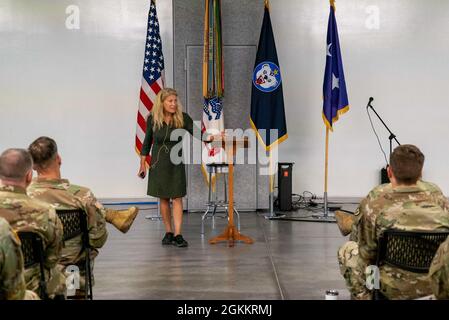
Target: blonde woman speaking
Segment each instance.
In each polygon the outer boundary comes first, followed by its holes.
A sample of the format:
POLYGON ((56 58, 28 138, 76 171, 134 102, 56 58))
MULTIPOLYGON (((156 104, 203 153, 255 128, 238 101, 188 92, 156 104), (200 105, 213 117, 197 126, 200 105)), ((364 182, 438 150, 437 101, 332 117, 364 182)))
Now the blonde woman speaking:
MULTIPOLYGON (((180 142, 181 138, 176 141, 171 141, 170 137, 173 131, 177 129, 183 129, 193 135, 193 129, 194 125, 190 116, 182 111, 177 92, 169 87, 161 90, 157 96, 156 102, 147 120, 147 129, 141 152, 140 168, 138 174, 143 179, 146 174, 145 158, 149 155, 152 143, 151 161, 148 176, 148 187, 147 194, 156 197, 160 199, 160 209, 166 232, 162 242, 163 245, 167 245, 172 244, 178 247, 187 247, 188 243, 183 237, 181 233, 183 209, 182 199, 186 194, 186 182, 185 167, 183 161, 173 161, 170 157, 172 148, 180 142), (174 229, 172 226, 170 204, 170 199, 172 199, 173 207, 173 221, 174 229)), ((209 136, 205 140, 210 142, 216 137, 214 136, 209 136)), ((177 156, 182 157, 182 148, 177 156)), ((201 132, 199 128, 197 132, 201 132)))

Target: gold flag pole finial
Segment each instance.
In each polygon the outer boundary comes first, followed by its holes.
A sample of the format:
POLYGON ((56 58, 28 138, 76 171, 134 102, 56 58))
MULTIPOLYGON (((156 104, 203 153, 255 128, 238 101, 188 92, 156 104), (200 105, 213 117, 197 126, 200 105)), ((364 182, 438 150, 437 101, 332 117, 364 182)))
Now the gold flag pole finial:
POLYGON ((334 12, 336 9, 335 4, 335 0, 330 0, 330 6, 334 8, 334 12))
POLYGON ((269 0, 265 0, 264 3, 266 8, 269 10, 270 8, 269 0))

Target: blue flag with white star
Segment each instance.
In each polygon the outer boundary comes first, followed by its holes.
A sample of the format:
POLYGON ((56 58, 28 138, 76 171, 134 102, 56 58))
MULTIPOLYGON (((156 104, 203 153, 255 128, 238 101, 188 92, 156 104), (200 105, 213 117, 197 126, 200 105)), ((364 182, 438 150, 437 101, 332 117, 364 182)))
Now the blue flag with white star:
POLYGON ((349 105, 344 74, 339 42, 338 33, 335 15, 335 7, 331 4, 328 24, 327 39, 327 47, 326 64, 323 87, 323 119, 326 126, 332 131, 333 129, 333 123, 337 121, 340 115, 348 111, 349 109, 349 105))

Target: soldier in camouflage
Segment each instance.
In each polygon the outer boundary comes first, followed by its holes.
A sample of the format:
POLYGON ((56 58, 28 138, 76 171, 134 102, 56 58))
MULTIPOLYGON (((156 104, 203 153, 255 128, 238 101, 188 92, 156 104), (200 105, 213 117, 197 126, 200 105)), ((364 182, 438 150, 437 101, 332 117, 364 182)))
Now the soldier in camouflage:
POLYGON ((449 237, 441 244, 433 260, 429 271, 429 275, 432 289, 433 293, 437 299, 449 299, 449 237))
POLYGON ((7 221, 0 217, 0 300, 37 300, 40 298, 33 291, 27 290, 24 275, 24 267, 23 258, 20 245, 20 241, 16 234, 12 229, 7 221))
MULTIPOLYGON (((349 240, 352 241, 357 242, 358 236, 358 222, 360 218, 360 214, 368 201, 371 199, 375 199, 379 194, 386 192, 391 192, 392 187, 391 183, 387 183, 378 186, 371 190, 367 197, 363 199, 361 203, 358 207, 354 213, 347 211, 341 211, 337 210, 335 215, 339 229, 343 236, 347 236, 349 233, 349 240)), ((436 185, 432 183, 421 180, 417 180, 417 186, 422 189, 433 194, 434 196, 439 198, 444 197, 444 203, 440 204, 445 208, 449 210, 449 203, 444 196, 440 188, 436 185)))
MULTIPOLYGON (((49 298, 63 298, 66 292, 65 277, 59 270, 58 266, 62 245, 63 227, 53 208, 44 202, 33 199, 26 195, 26 189, 32 179, 32 159, 30 155, 26 150, 20 149, 8 149, 0 155, 0 216, 7 220, 16 233, 20 231, 35 232, 42 237, 44 245, 44 259, 45 277, 47 281, 47 291, 49 298)), ((37 293, 39 288, 40 270, 38 266, 25 269, 25 274, 26 288, 37 293)))
MULTIPOLYGON (((71 184, 67 179, 62 179, 60 170, 61 158, 58 153, 56 143, 53 139, 46 137, 40 137, 29 146, 29 150, 33 158, 34 164, 34 168, 38 174, 37 179, 34 179, 27 191, 30 196, 50 204, 56 209, 82 209, 86 212, 88 219, 90 245, 92 246, 92 264, 98 253, 98 249, 104 245, 108 237, 108 233, 106 227, 106 222, 109 222, 125 234, 128 231, 138 212, 137 208, 133 207, 128 210, 117 211, 105 209, 88 188, 71 184)), ((77 265, 80 270, 80 284, 81 290, 78 294, 83 295, 84 285, 84 269, 85 263, 84 254, 82 247, 81 236, 66 241, 62 253, 61 263, 65 266, 73 265, 77 265)))
MULTIPOLYGON (((353 299, 372 299, 372 293, 365 285, 366 280, 365 271, 367 266, 375 264, 377 253, 377 242, 383 232, 387 229, 395 229, 407 231, 421 231, 443 229, 449 229, 449 202, 438 187, 434 184, 420 180, 424 161, 424 156, 418 148, 412 145, 403 145, 396 148, 390 157, 390 165, 387 170, 391 183, 375 187, 360 204, 355 214, 350 240, 338 250, 338 259, 341 271, 353 299)), ((427 276, 385 265, 380 267, 380 277, 381 293, 388 299, 412 299, 432 294, 429 280, 427 276)))

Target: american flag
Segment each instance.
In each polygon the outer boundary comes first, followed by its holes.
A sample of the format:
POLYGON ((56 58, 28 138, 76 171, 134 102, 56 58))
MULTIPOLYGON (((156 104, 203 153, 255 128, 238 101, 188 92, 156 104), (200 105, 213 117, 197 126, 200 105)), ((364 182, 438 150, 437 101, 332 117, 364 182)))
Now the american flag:
MULTIPOLYGON (((144 59, 142 83, 141 85, 139 106, 137 118, 136 138, 135 140, 137 153, 140 154, 145 136, 147 124, 147 119, 159 92, 164 86, 164 60, 162 52, 162 42, 160 36, 160 29, 156 9, 155 0, 151 0, 151 4, 148 19, 148 25, 144 59)), ((147 163, 149 164, 151 158, 147 157, 147 163)))

